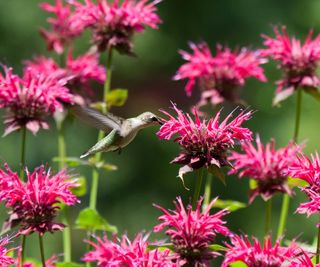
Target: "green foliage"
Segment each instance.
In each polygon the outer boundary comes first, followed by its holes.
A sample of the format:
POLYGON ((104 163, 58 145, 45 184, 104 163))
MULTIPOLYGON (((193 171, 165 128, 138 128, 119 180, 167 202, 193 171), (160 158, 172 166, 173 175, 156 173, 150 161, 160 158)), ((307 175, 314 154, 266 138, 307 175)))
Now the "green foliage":
POLYGON ((80 264, 72 262, 59 262, 54 264, 58 267, 82 267, 85 265, 81 264, 80 264))
POLYGON ((238 201, 230 200, 225 200, 217 199, 213 206, 214 207, 222 209, 227 209, 231 212, 233 212, 246 207, 248 206, 244 203, 238 201))
POLYGON ((111 106, 115 106, 119 107, 124 105, 125 104, 128 97, 128 90, 126 89, 119 88, 111 90, 107 93, 105 101, 109 109, 111 106))
POLYGON ((228 248, 218 244, 211 244, 213 245, 209 245, 209 249, 212 251, 227 251, 228 249, 228 248))
POLYGON ((78 179, 78 186, 73 188, 71 188, 72 193, 78 197, 81 197, 85 195, 87 191, 87 185, 85 177, 81 176, 76 178, 78 179))
POLYGON ((230 267, 248 267, 247 264, 243 263, 245 262, 240 261, 236 261, 236 262, 230 264, 230 267))
POLYGON ((89 208, 84 208, 79 214, 77 219, 76 220, 76 228, 90 231, 101 230, 113 233, 117 233, 117 228, 114 226, 108 223, 96 210, 89 208))
POLYGON ((305 187, 309 184, 307 182, 301 179, 297 178, 288 177, 288 184, 290 188, 301 187, 305 187))

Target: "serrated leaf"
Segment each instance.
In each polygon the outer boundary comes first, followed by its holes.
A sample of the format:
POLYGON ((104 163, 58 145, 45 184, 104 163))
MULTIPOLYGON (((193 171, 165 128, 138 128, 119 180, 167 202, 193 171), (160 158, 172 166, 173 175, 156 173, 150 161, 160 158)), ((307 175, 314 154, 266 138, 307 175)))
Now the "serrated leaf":
POLYGON ((248 267, 248 265, 241 261, 238 261, 234 262, 228 265, 231 267, 248 267))
POLYGON ((114 89, 108 92, 106 96, 105 102, 106 102, 108 107, 113 106, 117 106, 119 107, 124 105, 128 97, 128 91, 127 89, 117 88, 119 89, 114 89))
POLYGON ((247 205, 244 203, 238 201, 230 200, 225 200, 217 199, 213 206, 213 207, 223 209, 227 208, 230 212, 233 212, 246 207, 247 205))
POLYGON ((320 101, 320 93, 318 89, 314 87, 304 87, 303 90, 314 98, 318 101, 320 101))
POLYGON ((91 230, 91 231, 98 230, 109 231, 107 232, 117 233, 117 228, 114 226, 109 224, 96 210, 89 208, 84 208, 79 214, 77 219, 76 220, 76 226, 78 229, 91 230))
POLYGON ((217 166, 216 165, 212 165, 208 168, 208 172, 212 174, 213 176, 213 178, 218 178, 225 186, 226 184, 225 175, 221 169, 217 166))
POLYGON ((85 265, 81 264, 80 264, 72 262, 58 262, 54 264, 56 265, 54 266, 61 267, 82 267, 85 265))
POLYGON ((212 251, 227 251, 228 249, 228 248, 218 244, 211 244, 213 245, 209 245, 209 249, 212 251))
POLYGON ((308 183, 304 180, 297 178, 293 178, 289 176, 288 179, 288 184, 290 188, 300 187, 304 187, 308 186, 308 183))
POLYGON ((258 186, 258 184, 256 180, 254 179, 250 179, 249 182, 249 188, 252 190, 256 189, 258 186))
POLYGON ((85 177, 77 177, 77 182, 78 186, 76 187, 74 187, 70 189, 72 193, 78 197, 81 197, 85 195, 87 191, 87 186, 85 177))

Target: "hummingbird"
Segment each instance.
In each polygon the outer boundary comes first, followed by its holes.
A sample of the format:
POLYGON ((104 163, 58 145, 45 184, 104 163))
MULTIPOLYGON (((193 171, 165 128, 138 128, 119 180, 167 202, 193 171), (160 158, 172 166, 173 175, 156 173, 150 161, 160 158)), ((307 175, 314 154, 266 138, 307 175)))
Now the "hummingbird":
POLYGON ((72 107, 72 109, 77 117, 81 120, 98 129, 108 133, 104 138, 99 141, 87 151, 80 156, 80 159, 99 152, 117 151, 120 153, 123 147, 127 146, 134 139, 138 132, 142 129, 150 126, 159 124, 159 125, 163 124, 162 120, 154 114, 150 112, 145 112, 141 114, 136 117, 125 119, 114 115, 110 113, 103 114, 98 110, 86 107, 78 106, 72 107))

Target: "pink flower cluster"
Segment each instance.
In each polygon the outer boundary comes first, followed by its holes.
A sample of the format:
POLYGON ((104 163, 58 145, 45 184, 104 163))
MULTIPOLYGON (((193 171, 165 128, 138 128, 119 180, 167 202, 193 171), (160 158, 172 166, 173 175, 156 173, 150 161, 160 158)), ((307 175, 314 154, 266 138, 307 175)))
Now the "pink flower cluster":
POLYGON ((192 211, 192 206, 188 205, 187 210, 185 209, 181 199, 178 197, 175 204, 176 210, 170 212, 163 208, 157 205, 154 206, 158 208, 165 214, 159 217, 159 219, 162 223, 154 227, 154 231, 157 232, 161 231, 165 228, 168 228, 165 232, 170 238, 174 248, 175 255, 173 256, 179 264, 179 266, 204 266, 209 267, 211 259, 219 254, 210 250, 209 246, 215 239, 218 232, 226 237, 229 233, 229 229, 224 226, 225 222, 221 218, 227 214, 227 210, 222 210, 212 215, 209 213, 216 200, 215 198, 202 213, 201 211, 201 206, 202 200, 199 200, 196 209, 192 211))
POLYGON ((121 240, 116 240, 111 241, 105 236, 102 238, 96 237, 97 244, 91 241, 87 241, 93 248, 93 250, 85 254, 82 260, 86 262, 96 262, 98 267, 114 267, 121 266, 144 267, 179 267, 171 261, 169 256, 170 250, 167 249, 163 250, 156 249, 150 250, 148 247, 147 236, 144 237, 142 234, 138 234, 132 242, 129 239, 125 234, 121 240))
POLYGON ((221 266, 222 267, 228 267, 232 262, 240 261, 244 263, 249 267, 273 267, 288 266, 283 264, 290 262, 303 250, 293 241, 291 242, 288 247, 284 247, 280 246, 280 240, 277 240, 274 246, 272 244, 271 237, 269 236, 265 238, 263 247, 256 238, 253 238, 253 243, 252 245, 247 236, 241 237, 243 236, 234 235, 231 239, 231 245, 227 243, 228 249, 225 255, 225 258, 221 266))
POLYGON ((263 146, 258 135, 256 138, 256 149, 251 142, 242 143, 242 149, 244 153, 233 152, 228 158, 231 162, 233 167, 230 171, 229 174, 239 173, 239 177, 247 177, 256 180, 257 184, 257 188, 253 189, 250 194, 249 202, 251 203, 258 194, 265 200, 270 199, 275 192, 282 192, 291 195, 292 191, 287 184, 287 169, 295 163, 297 154, 301 151, 301 146, 296 146, 293 142, 289 142, 287 146, 283 148, 275 149, 275 139, 263 146))
POLYGON ((42 234, 49 231, 50 232, 63 229, 64 225, 53 222, 56 213, 59 208, 59 204, 63 203, 67 205, 73 205, 78 201, 75 195, 69 190, 72 188, 77 186, 77 180, 72 178, 63 170, 52 176, 49 170, 46 172, 43 166, 35 169, 33 173, 26 172, 27 176, 27 181, 23 182, 17 174, 11 171, 9 167, 5 165, 5 171, 0 169, 0 200, 5 202, 7 208, 11 208, 10 216, 6 223, 8 228, 20 224, 20 228, 19 233, 26 235, 35 232, 42 234))
POLYGON ((6 126, 5 135, 21 128, 25 127, 34 134, 38 132, 39 128, 47 129, 48 125, 45 120, 46 116, 51 115, 56 111, 63 110, 62 102, 67 103, 73 103, 73 98, 66 86, 68 79, 67 77, 63 78, 57 77, 56 73, 51 73, 34 75, 34 70, 31 68, 26 68, 22 78, 12 73, 12 69, 10 68, 4 67, 4 75, 0 74, 0 108, 7 108, 7 117, 5 121, 6 126))
POLYGON ((307 216, 316 213, 318 214, 320 210, 320 161, 318 153, 315 156, 311 155, 311 159, 301 153, 297 160, 293 165, 289 167, 288 174, 294 178, 298 178, 303 180, 307 182, 308 186, 300 188, 309 197, 310 201, 305 203, 300 204, 299 208, 297 210, 298 213, 307 214, 307 216))
POLYGON ((52 25, 52 30, 50 31, 43 29, 39 30, 47 43, 48 50, 54 50, 56 53, 61 54, 64 52, 65 46, 70 45, 72 40, 76 37, 81 34, 82 30, 72 27, 73 18, 72 16, 73 14, 71 8, 73 7, 68 3, 63 6, 63 0, 55 0, 55 6, 48 3, 43 3, 39 6, 46 11, 54 14, 55 18, 52 17, 48 18, 48 22, 52 25))
POLYGON ((208 103, 215 105, 228 101, 235 103, 240 103, 239 93, 238 89, 244 86, 246 78, 253 77, 264 82, 266 79, 264 72, 260 65, 266 62, 266 61, 261 55, 259 51, 250 51, 245 48, 241 49, 240 52, 232 52, 228 47, 217 46, 217 52, 216 56, 212 56, 211 51, 205 42, 198 45, 191 43, 192 54, 185 51, 180 51, 180 53, 187 62, 180 67, 174 77, 175 80, 188 79, 185 89, 188 96, 190 96, 197 80, 200 86, 202 93, 201 99, 198 106, 202 106, 208 103))
POLYGON ((320 54, 320 34, 312 41, 312 30, 303 44, 295 38, 290 38, 284 26, 281 33, 275 26, 274 30, 276 37, 274 38, 264 35, 263 36, 265 40, 263 44, 267 47, 262 52, 264 56, 268 56, 275 60, 280 62, 279 66, 284 72, 283 78, 277 82, 276 96, 274 100, 274 104, 277 104, 291 95, 300 87, 305 88, 309 87, 314 88, 318 87, 320 84, 320 79, 316 72, 316 68, 319 66, 320 54))
POLYGON ((1 237, 3 238, 0 238, 0 266, 3 267, 8 267, 15 263, 13 257, 8 255, 10 251, 10 250, 6 248, 6 247, 10 241, 9 238, 5 237, 1 237))
POLYGON ((142 32, 146 26, 156 29, 161 20, 156 13, 156 5, 159 1, 153 1, 148 4, 148 0, 125 0, 120 3, 116 0, 109 4, 106 0, 98 0, 97 4, 90 0, 86 0, 84 4, 77 1, 72 1, 75 6, 75 11, 72 17, 71 28, 81 31, 87 28, 92 29, 92 35, 93 43, 97 46, 99 51, 103 51, 106 49, 113 47, 121 53, 132 54, 132 37, 135 32, 142 32))
POLYGON ((204 120, 201 121, 196 111, 195 116, 195 122, 188 114, 186 115, 173 104, 173 107, 177 114, 177 119, 165 111, 161 111, 168 116, 167 120, 163 119, 164 123, 157 134, 159 138, 169 140, 176 134, 179 136, 174 139, 174 141, 179 143, 183 150, 178 157, 173 160, 172 163, 182 164, 185 166, 179 170, 179 175, 181 178, 184 173, 203 167, 209 167, 213 165, 219 167, 229 165, 227 158, 227 150, 233 147, 236 143, 252 139, 252 132, 248 129, 241 126, 245 120, 250 119, 252 112, 242 112, 236 117, 232 121, 228 122, 231 118, 233 113, 229 114, 219 125, 220 113, 219 111, 214 118, 212 118, 207 122, 204 120))

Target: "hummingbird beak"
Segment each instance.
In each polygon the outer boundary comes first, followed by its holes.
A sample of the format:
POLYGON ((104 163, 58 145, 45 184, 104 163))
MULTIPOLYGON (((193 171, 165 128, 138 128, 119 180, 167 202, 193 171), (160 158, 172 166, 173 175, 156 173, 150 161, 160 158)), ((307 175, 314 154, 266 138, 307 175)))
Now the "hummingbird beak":
POLYGON ((162 118, 158 117, 156 117, 157 121, 160 125, 163 125, 164 124, 164 120, 162 118))

